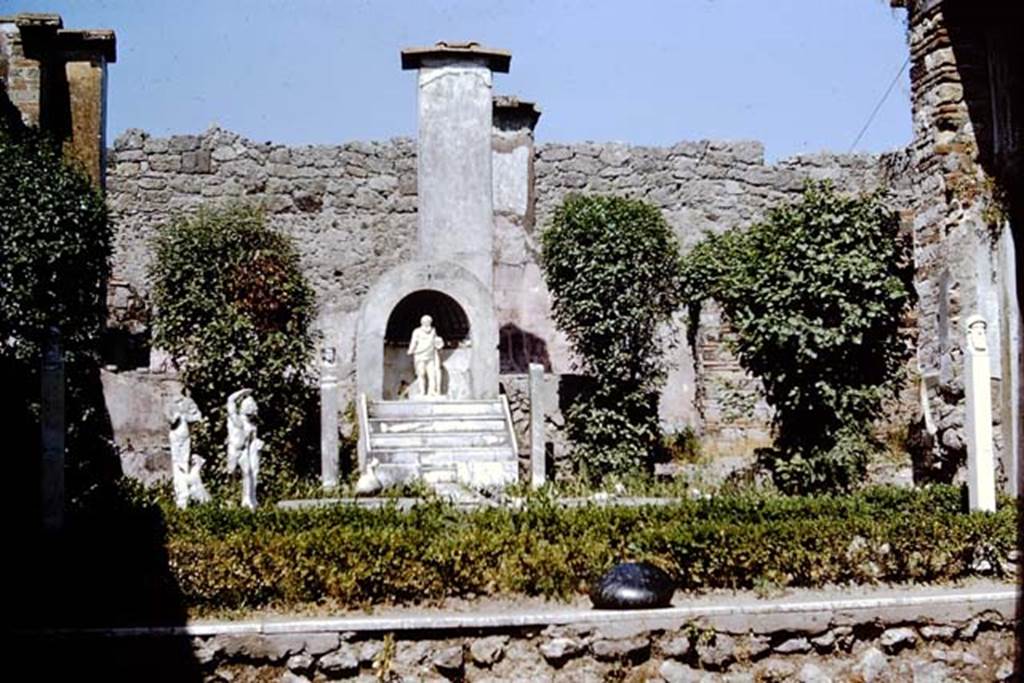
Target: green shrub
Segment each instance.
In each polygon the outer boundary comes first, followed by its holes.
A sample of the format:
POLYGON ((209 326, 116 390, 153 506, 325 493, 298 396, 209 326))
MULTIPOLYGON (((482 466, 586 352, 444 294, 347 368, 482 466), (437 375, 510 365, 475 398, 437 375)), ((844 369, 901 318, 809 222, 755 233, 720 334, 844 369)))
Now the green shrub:
POLYGON ((616 197, 568 195, 542 235, 542 263, 547 284, 552 295, 554 321, 567 336, 591 385, 581 391, 567 412, 567 432, 576 445, 574 456, 579 471, 592 480, 608 474, 621 475, 639 471, 659 445, 660 435, 657 420, 657 392, 667 372, 663 351, 668 340, 663 333, 678 304, 679 253, 676 239, 657 209, 640 201, 616 197))
POLYGON ((39 454, 39 367, 47 328, 58 328, 64 357, 67 466, 67 495, 73 501, 94 489, 105 476, 98 468, 112 460, 98 378, 99 346, 106 316, 106 289, 113 236, 103 197, 80 170, 65 163, 59 145, 33 129, 25 129, 0 116, 0 374, 4 379, 2 414, 10 428, 6 435, 12 479, 23 482, 36 480, 39 454))
POLYGON ((994 514, 963 514, 959 491, 949 486, 916 491, 876 487, 848 497, 787 497, 741 494, 696 501, 682 500, 672 506, 632 508, 614 507, 561 508, 551 498, 535 497, 521 510, 494 508, 465 513, 440 502, 417 507, 409 512, 338 507, 300 511, 264 510, 254 512, 205 506, 184 511, 168 510, 167 549, 171 570, 188 605, 201 611, 275 606, 283 609, 324 601, 352 607, 374 603, 418 603, 453 597, 512 594, 566 598, 585 592, 590 582, 614 563, 629 559, 647 559, 670 572, 683 590, 750 589, 763 584, 811 587, 835 583, 934 582, 970 577, 973 563, 982 556, 1001 572, 1001 563, 1016 546, 1016 510, 1009 503, 994 514))
POLYGON ((735 229, 707 237, 684 258, 683 289, 692 319, 697 319, 702 302, 711 298, 720 304, 727 322, 736 332, 732 345, 743 367, 763 381, 768 402, 774 409, 775 447, 759 454, 784 491, 848 490, 863 478, 868 454, 877 447, 867 435, 873 420, 879 416, 884 398, 896 390, 911 348, 902 322, 912 302, 912 265, 906 240, 898 234, 898 217, 885 206, 881 193, 857 197, 841 196, 828 183, 808 184, 800 200, 771 209, 766 220, 746 230, 735 229))
POLYGON ((260 498, 272 497, 312 467, 315 438, 309 424, 316 414, 314 386, 307 369, 315 343, 310 330, 315 311, 314 293, 300 271, 297 253, 289 238, 268 228, 261 210, 241 203, 223 208, 203 209, 193 216, 181 217, 162 227, 155 240, 154 257, 150 272, 154 310, 154 344, 170 353, 181 372, 184 385, 206 416, 206 427, 199 430, 193 450, 209 459, 204 473, 215 490, 223 486, 227 477, 223 454, 226 435, 226 398, 242 387, 252 388, 259 407, 260 435, 267 445, 261 455, 260 498))

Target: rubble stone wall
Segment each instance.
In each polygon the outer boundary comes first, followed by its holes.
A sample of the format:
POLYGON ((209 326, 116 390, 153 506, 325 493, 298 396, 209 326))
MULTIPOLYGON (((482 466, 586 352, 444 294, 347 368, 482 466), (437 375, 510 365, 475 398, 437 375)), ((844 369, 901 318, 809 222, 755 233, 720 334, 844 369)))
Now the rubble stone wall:
MULTIPOLYGON (((80 637, 62 644, 84 650, 71 661, 98 660, 103 651, 125 652, 126 639, 134 641, 128 651, 146 668, 176 647, 173 666, 190 670, 191 678, 210 681, 275 680, 297 683, 328 680, 547 681, 654 680, 675 683, 699 681, 870 681, 951 680, 992 681, 1015 680, 1013 619, 996 611, 985 611, 963 620, 889 618, 883 613, 823 622, 794 613, 784 626, 776 615, 759 621, 744 618, 733 626, 693 621, 666 628, 645 627, 642 619, 599 626, 581 625, 422 631, 392 633, 315 631, 272 634, 242 632, 180 638, 181 643, 160 645, 173 637, 152 635, 80 637), (147 663, 146 648, 155 651, 147 663)), ((104 671, 127 666, 126 657, 111 656, 104 663, 104 671)), ((39 646, 53 651, 52 639, 39 646)))
MULTIPOLYGON (((116 140, 108 158, 108 196, 116 228, 111 294, 112 324, 131 333, 123 337, 145 340, 146 274, 152 237, 159 225, 200 207, 244 199, 263 203, 271 225, 292 237, 299 249, 304 270, 316 292, 321 313, 316 324, 325 344, 338 348, 343 407, 353 396, 355 322, 363 295, 382 273, 414 256, 416 226, 415 142, 406 139, 298 147, 255 142, 215 127, 201 134, 156 138, 136 129, 127 131, 116 140)), ((665 147, 639 147, 620 144, 538 144, 534 154, 531 220, 504 226, 496 247, 496 263, 537 267, 539 231, 568 192, 612 193, 644 199, 660 208, 686 250, 705 233, 757 221, 776 202, 797 196, 806 179, 832 179, 843 190, 860 191, 901 183, 899 155, 808 155, 766 165, 760 143, 701 141, 665 147)), ((708 309, 694 350, 687 345, 684 330, 677 330, 678 344, 670 353, 678 368, 671 374, 663 420, 671 430, 694 426, 714 453, 743 451, 767 441, 767 410, 756 383, 745 376, 724 346, 722 325, 713 307, 708 309)), ((167 362, 156 354, 130 353, 121 348, 108 353, 112 371, 134 375, 170 372, 167 362)), ((571 373, 571 356, 560 334, 531 342, 544 348, 552 374, 571 373)), ((540 287, 533 299, 520 303, 533 319, 551 305, 540 287)), ((135 449, 157 447, 135 438, 135 449)), ((139 382, 140 391, 155 384, 139 382)))
POLYGON ((965 88, 968 78, 976 85, 989 82, 990 56, 983 41, 973 42, 963 35, 954 40, 942 3, 921 0, 911 4, 909 37, 914 138, 909 150, 914 188, 909 207, 912 212, 917 304, 917 367, 925 412, 926 442, 925 473, 946 479, 963 467, 966 459, 963 371, 964 321, 976 313, 987 318, 991 366, 996 452, 1002 456, 1004 484, 1015 479, 1008 447, 1010 422, 1018 397, 1009 389, 1013 355, 1019 352, 1011 334, 1019 334, 1019 314, 1014 314, 1015 285, 1011 277, 1013 256, 1009 222, 999 187, 982 165, 983 148, 992 148, 987 139, 995 133, 976 112, 989 110, 991 93, 978 87, 965 88))

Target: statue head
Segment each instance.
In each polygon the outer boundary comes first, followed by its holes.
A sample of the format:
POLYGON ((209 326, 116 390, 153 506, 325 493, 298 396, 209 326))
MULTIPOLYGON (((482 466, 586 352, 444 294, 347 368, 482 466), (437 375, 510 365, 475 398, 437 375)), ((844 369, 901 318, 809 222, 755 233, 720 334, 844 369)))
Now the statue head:
POLYGON ((422 328, 426 329, 432 327, 432 317, 429 315, 425 315, 421 317, 420 322, 422 328))
POLYGON ((972 315, 966 321, 965 326, 968 348, 974 351, 983 351, 987 350, 987 336, 986 338, 987 322, 981 315, 972 315))
POLYGON ((239 407, 240 414, 249 417, 253 417, 257 414, 258 410, 257 404, 251 395, 247 395, 242 401, 239 407))
POLYGON ((187 422, 197 422, 203 419, 201 412, 194 400, 190 397, 182 397, 179 401, 179 405, 183 415, 187 422))
POLYGON ((172 426, 176 426, 182 422, 189 423, 194 423, 202 420, 203 417, 197 405, 193 399, 187 396, 179 396, 166 406, 165 411, 165 415, 172 426))

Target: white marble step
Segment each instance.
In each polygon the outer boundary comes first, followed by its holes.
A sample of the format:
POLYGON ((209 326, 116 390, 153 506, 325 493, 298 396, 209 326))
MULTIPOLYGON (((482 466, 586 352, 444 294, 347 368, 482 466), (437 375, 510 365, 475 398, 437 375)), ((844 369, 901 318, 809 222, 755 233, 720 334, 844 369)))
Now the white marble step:
POLYGON ((439 416, 425 419, 401 418, 373 418, 369 419, 370 433, 375 436, 381 434, 397 434, 443 432, 506 432, 506 422, 502 419, 480 418, 468 418, 464 416, 439 416))
POLYGON ((425 447, 436 448, 490 446, 500 446, 508 444, 508 435, 503 431, 473 431, 451 432, 426 431, 419 433, 377 433, 371 434, 370 441, 372 450, 376 451, 380 449, 384 450, 409 447, 425 447))
POLYGON ((504 409, 500 400, 475 401, 429 401, 404 400, 400 401, 373 401, 368 403, 368 418, 407 418, 420 419, 430 417, 455 416, 493 417, 504 418, 504 409))
POLYGON ((374 457, 378 459, 381 464, 392 465, 408 465, 441 466, 464 462, 483 462, 516 461, 518 456, 507 446, 498 447, 492 446, 480 446, 476 447, 450 448, 409 447, 390 450, 374 451, 374 457))
POLYGON ((444 466, 424 467, 418 464, 394 463, 381 463, 375 470, 378 477, 385 486, 394 486, 421 480, 429 484, 448 483, 457 481, 458 472, 456 466, 450 463, 444 466))

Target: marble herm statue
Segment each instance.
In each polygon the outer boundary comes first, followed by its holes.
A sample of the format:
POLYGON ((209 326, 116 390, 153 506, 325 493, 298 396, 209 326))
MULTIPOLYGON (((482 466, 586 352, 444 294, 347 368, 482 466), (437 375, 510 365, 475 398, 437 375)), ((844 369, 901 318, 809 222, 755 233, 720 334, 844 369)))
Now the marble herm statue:
POLYGON ((431 397, 441 396, 441 367, 439 351, 444 345, 443 339, 438 335, 432 324, 432 318, 428 315, 423 315, 420 321, 421 325, 413 331, 407 354, 413 356, 415 372, 420 396, 431 397))
POLYGON ((190 425, 204 419, 195 401, 188 396, 180 396, 169 405, 165 411, 169 426, 169 437, 171 456, 172 481, 176 506, 185 509, 190 501, 206 502, 210 499, 201 480, 201 470, 204 460, 197 456, 193 457, 191 453, 191 438, 190 425))
POLYGON ((986 332, 988 323, 981 316, 973 315, 966 320, 965 330, 966 338, 964 358, 965 366, 966 429, 968 460, 968 482, 969 506, 970 510, 994 511, 996 507, 995 464, 994 454, 991 397, 991 380, 990 363, 986 332))
POLYGON ((258 413, 258 408, 251 389, 242 389, 230 395, 227 401, 227 421, 228 433, 227 456, 227 467, 229 474, 237 468, 241 470, 242 486, 242 506, 254 510, 258 502, 256 495, 259 467, 259 454, 264 444, 257 436, 256 418, 258 413))

